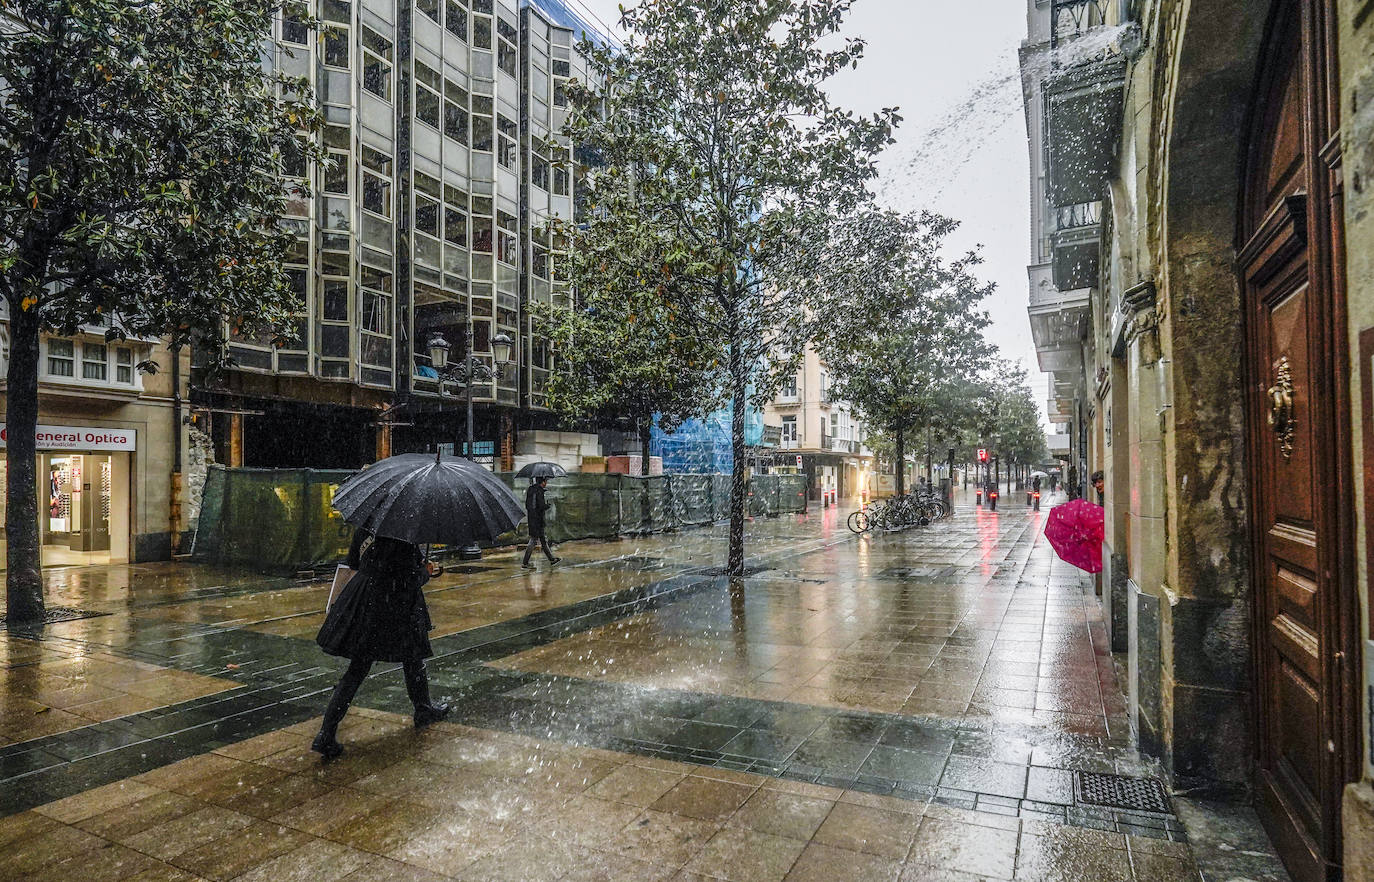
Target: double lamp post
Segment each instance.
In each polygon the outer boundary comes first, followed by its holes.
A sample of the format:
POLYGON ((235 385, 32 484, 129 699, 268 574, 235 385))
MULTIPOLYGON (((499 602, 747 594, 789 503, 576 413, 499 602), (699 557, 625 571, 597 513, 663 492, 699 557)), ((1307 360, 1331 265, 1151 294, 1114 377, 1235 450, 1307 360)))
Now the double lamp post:
MULTIPOLYGON (((465 457, 470 461, 474 460, 475 453, 473 409, 473 389, 476 383, 502 378, 504 366, 510 363, 514 340, 503 332, 491 340, 494 366, 490 366, 473 352, 473 331, 470 323, 464 330, 464 360, 457 364, 450 364, 449 357, 452 346, 442 335, 434 334, 427 343, 432 368, 437 373, 441 401, 445 396, 445 384, 451 382, 464 385, 466 410, 465 457)), ((460 560, 475 560, 481 557, 480 547, 474 542, 459 551, 460 560)))

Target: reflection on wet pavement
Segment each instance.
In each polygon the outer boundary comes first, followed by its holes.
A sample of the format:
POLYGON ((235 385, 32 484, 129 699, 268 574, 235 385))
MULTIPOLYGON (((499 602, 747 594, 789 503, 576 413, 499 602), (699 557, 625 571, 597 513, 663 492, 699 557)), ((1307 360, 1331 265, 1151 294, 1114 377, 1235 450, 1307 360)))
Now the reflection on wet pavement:
MULTIPOLYGON (((563 566, 524 574, 508 551, 436 580, 426 591, 436 622, 433 692, 456 701, 454 722, 414 734, 398 671, 383 669, 365 685, 340 735, 349 752, 326 766, 306 746, 340 666, 313 647, 325 586, 201 568, 119 567, 59 572, 52 600, 110 613, 28 634, 0 633, 0 696, 8 745, 0 744, 0 879, 301 879, 1162 880, 1214 878, 1218 848, 1199 850, 1175 814, 1094 806, 1080 800, 1076 772, 1161 775, 1156 763, 1134 751, 1098 605, 1086 581, 1055 560, 1039 533, 1041 515, 967 511, 930 529, 852 539, 838 510, 752 523, 750 577, 734 592, 718 574, 723 529, 562 546, 563 566), (74 728, 41 720, 56 713, 74 716, 74 728)), ((1205 831, 1202 844, 1252 829, 1252 815, 1174 800, 1184 820, 1205 831)), ((1260 840, 1246 856, 1249 877, 1283 879, 1260 840)))

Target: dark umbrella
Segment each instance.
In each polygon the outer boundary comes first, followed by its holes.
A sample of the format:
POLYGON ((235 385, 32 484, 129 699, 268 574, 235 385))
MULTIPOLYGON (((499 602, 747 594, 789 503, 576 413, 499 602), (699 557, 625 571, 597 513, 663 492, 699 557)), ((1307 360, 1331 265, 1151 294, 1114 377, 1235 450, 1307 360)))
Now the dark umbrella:
POLYGON ((516 478, 525 478, 536 480, 542 477, 553 478, 567 477, 567 472, 563 467, 555 463, 542 461, 529 464, 521 468, 516 474, 516 478))
POLYGON ((402 454, 378 462, 343 483, 334 495, 333 504, 348 523, 378 535, 417 544, 464 545, 480 539, 492 539, 513 529, 526 514, 513 492, 492 472, 465 459, 417 454, 402 454))

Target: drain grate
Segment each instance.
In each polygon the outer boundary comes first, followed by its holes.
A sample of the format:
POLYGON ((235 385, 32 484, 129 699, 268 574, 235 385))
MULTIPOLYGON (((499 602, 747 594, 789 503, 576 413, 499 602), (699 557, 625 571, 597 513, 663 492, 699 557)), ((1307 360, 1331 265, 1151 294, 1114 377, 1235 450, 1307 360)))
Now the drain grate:
MULTIPOLYGON (((109 615, 109 613, 68 607, 47 607, 41 623, 30 622, 22 623, 14 623, 14 627, 31 626, 37 624, 50 624, 109 615)), ((0 626, 10 626, 6 615, 0 614, 0 626)))
POLYGON ((1163 784, 1156 778, 1131 777, 1115 774, 1087 772, 1075 772, 1075 799, 1080 804, 1108 807, 1117 809, 1172 814, 1169 799, 1163 784))

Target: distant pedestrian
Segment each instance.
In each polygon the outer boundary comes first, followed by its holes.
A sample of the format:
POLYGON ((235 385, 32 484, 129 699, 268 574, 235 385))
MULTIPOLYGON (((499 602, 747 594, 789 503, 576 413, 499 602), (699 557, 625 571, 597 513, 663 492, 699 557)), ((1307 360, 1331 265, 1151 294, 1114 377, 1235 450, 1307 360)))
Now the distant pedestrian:
POLYGON ((351 659, 351 664, 336 687, 326 709, 321 728, 311 747, 329 760, 343 752, 335 734, 358 689, 376 661, 402 663, 407 693, 414 707, 413 721, 417 729, 446 717, 450 706, 431 702, 424 660, 434 654, 427 633, 433 628, 422 590, 424 584, 441 571, 412 543, 373 535, 360 529, 355 533, 346 564, 357 572, 332 603, 316 640, 328 654, 351 659))
POLYGON ((561 559, 553 554, 546 536, 546 512, 549 507, 545 495, 548 479, 545 475, 534 479, 527 490, 525 501, 529 534, 529 541, 525 550, 522 565, 523 569, 535 569, 534 565, 531 561, 532 554, 537 545, 541 546, 543 552, 551 564, 557 564, 561 559))

